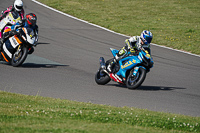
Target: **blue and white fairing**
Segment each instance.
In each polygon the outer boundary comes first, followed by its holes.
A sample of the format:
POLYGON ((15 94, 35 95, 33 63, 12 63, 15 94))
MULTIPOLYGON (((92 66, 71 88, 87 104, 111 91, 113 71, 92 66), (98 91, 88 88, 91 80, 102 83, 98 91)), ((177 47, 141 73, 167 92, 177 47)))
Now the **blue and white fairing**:
MULTIPOLYGON (((120 68, 118 72, 116 74, 120 77, 122 77, 122 79, 126 78, 126 73, 127 71, 132 69, 134 68, 133 74, 136 75, 140 67, 143 67, 145 70, 146 68, 137 64, 141 64, 143 61, 144 56, 146 57, 144 58, 151 59, 151 57, 148 53, 148 52, 141 51, 140 53, 139 51, 139 55, 131 55, 121 59, 120 61, 119 59, 119 64, 120 68)), ((115 49, 111 48, 110 49, 112 53, 115 58, 117 57, 117 54, 119 51, 115 49)))

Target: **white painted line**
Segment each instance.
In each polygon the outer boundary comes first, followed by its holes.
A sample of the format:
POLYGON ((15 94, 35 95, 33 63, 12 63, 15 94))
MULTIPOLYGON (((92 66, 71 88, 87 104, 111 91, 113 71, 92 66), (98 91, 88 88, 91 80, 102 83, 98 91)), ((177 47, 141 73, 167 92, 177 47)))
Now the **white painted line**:
MULTIPOLYGON (((39 2, 35 0, 31 0, 34 2, 49 9, 61 14, 74 19, 88 24, 102 29, 118 35, 119 35, 129 38, 130 36, 125 35, 118 33, 115 32, 106 28, 100 26, 95 24, 90 23, 84 20, 82 20, 68 14, 62 12, 46 5, 44 5, 44 4, 39 2)), ((154 45, 155 46, 164 48, 172 50, 179 52, 185 53, 193 56, 200 57, 200 55, 198 55, 187 52, 179 50, 164 46, 151 43, 151 45, 154 45)))
POLYGON ((154 45, 155 46, 164 48, 168 49, 179 52, 187 54, 198 57, 200 57, 200 55, 193 54, 185 51, 175 49, 168 47, 164 46, 151 43, 151 45, 154 45))

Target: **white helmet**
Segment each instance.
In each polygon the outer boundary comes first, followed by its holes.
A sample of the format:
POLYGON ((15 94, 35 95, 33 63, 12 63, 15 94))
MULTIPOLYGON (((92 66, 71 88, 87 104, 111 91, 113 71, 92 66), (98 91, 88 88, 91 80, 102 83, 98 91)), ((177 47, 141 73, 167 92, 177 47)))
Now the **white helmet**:
POLYGON ((23 3, 22 0, 15 0, 14 5, 15 10, 17 11, 21 11, 23 7, 23 3))

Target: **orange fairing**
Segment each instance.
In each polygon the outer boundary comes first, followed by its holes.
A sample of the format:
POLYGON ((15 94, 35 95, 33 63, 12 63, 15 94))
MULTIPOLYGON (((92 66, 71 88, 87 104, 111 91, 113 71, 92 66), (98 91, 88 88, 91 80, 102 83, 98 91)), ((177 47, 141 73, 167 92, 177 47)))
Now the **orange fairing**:
POLYGON ((6 62, 9 62, 6 58, 4 54, 3 53, 2 51, 1 53, 6 62))
MULTIPOLYGON (((14 36, 18 43, 21 44, 22 43, 16 35, 14 36)), ((9 28, 4 31, 4 32, 8 32, 11 31, 11 28, 9 28)))
POLYGON ((22 43, 17 36, 18 35, 13 36, 15 37, 16 41, 20 44, 22 43))
POLYGON ((5 32, 7 32, 11 31, 11 28, 9 28, 4 31, 5 32))
POLYGON ((24 31, 25 35, 26 33, 26 29, 24 28, 21 29, 24 31))

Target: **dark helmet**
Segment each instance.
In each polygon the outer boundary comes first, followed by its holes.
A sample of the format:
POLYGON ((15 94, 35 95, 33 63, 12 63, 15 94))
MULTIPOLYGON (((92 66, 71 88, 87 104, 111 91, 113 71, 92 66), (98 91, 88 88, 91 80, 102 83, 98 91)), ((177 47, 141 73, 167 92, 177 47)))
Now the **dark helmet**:
POLYGON ((34 13, 30 13, 26 15, 26 20, 28 24, 28 25, 33 26, 35 26, 36 25, 37 17, 34 13))

